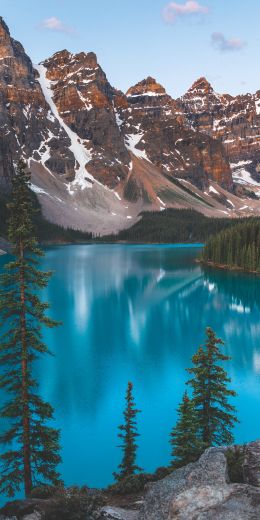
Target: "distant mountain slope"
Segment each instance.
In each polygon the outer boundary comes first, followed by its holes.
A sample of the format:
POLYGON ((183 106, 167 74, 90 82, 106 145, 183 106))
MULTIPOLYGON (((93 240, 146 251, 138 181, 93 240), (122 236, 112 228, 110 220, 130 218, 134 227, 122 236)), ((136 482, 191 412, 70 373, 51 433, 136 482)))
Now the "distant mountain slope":
POLYGON ((4 193, 10 189, 10 181, 18 158, 22 156, 29 164, 32 174, 32 189, 37 195, 45 217, 55 223, 83 230, 104 234, 126 228, 138 220, 139 213, 144 210, 162 210, 168 207, 179 208, 194 208, 207 216, 234 216, 260 214, 260 181, 259 142, 260 94, 235 97, 217 95, 204 78, 198 80, 183 98, 174 101, 151 76, 132 87, 124 94, 111 86, 94 53, 73 54, 64 49, 34 68, 22 45, 12 38, 4 20, 0 18, 0 191, 4 193))
POLYGON ((244 186, 250 184, 253 186, 253 190, 259 195, 260 177, 260 90, 255 94, 240 95, 236 97, 231 96, 227 94, 223 95, 217 94, 205 78, 200 78, 182 98, 178 100, 178 104, 185 114, 192 128, 222 141, 232 168, 234 182, 244 186))

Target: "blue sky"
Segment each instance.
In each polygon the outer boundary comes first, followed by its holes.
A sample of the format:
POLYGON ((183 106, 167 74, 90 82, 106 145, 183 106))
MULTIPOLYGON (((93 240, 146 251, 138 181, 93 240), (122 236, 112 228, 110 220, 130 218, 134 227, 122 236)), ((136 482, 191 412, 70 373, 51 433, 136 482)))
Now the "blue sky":
POLYGON ((36 63, 58 51, 65 48, 73 52, 86 51, 94 51, 110 82, 115 86, 125 91, 132 85, 150 75, 156 78, 174 98, 185 92, 198 77, 206 76, 217 92, 228 92, 232 94, 254 92, 260 89, 259 55, 260 45, 259 21, 260 17, 260 0, 177 0, 173 2, 164 0, 61 0, 0 0, 1 14, 9 26, 12 35, 21 42, 32 59, 36 63))

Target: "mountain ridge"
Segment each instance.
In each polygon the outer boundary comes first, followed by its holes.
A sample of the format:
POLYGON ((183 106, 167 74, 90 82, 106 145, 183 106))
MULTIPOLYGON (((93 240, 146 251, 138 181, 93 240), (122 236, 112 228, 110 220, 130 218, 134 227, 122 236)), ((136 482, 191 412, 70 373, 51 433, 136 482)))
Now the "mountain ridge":
POLYGON ((258 214, 260 210, 258 199, 260 195, 260 93, 234 98, 230 96, 216 94, 206 78, 199 78, 182 98, 174 100, 154 78, 149 77, 139 82, 124 93, 111 86, 94 52, 71 53, 66 49, 57 52, 38 66, 34 66, 20 43, 13 39, 4 20, 0 17, 0 191, 8 191, 16 162, 21 155, 28 163, 32 173, 32 186, 41 204, 44 216, 58 224, 103 234, 129 227, 143 210, 162 210, 168 207, 192 207, 211 216, 231 216, 258 214))

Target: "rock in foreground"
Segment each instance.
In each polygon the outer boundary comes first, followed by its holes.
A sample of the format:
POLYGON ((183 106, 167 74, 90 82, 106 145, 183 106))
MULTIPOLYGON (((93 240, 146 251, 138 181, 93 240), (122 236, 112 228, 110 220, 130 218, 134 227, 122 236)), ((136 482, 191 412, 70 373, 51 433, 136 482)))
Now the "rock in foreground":
MULTIPOLYGON (((139 520, 256 520, 260 518, 260 488, 250 485, 255 483, 255 476, 260 467, 260 456, 257 460, 248 444, 246 460, 254 459, 254 464, 251 473, 247 470, 247 475, 252 475, 247 480, 248 484, 233 484, 228 482, 227 463, 225 455, 220 449, 212 448, 206 451, 198 462, 189 465, 176 471, 169 476, 155 484, 151 485, 146 497, 141 515, 139 520)), ((256 445, 260 448, 260 442, 254 444, 254 453, 257 454, 256 445)))
POLYGON ((141 495, 112 495, 108 493, 87 488, 63 490, 61 494, 55 495, 47 499, 34 499, 9 503, 0 512, 0 520, 260 520, 260 440, 233 450, 233 460, 237 461, 236 454, 242 453, 239 477, 244 483, 233 483, 229 481, 227 461, 224 448, 211 448, 204 453, 198 462, 194 463, 175 471, 162 480, 148 485, 147 492, 144 501, 141 495))

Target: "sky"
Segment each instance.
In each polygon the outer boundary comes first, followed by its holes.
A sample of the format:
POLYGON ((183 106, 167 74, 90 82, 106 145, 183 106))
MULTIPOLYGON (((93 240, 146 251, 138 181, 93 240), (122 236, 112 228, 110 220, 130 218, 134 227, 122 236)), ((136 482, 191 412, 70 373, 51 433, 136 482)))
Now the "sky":
POLYGON ((260 89, 260 73, 259 62, 260 40, 259 22, 260 18, 260 0, 177 0, 173 2, 164 0, 0 0, 0 14, 8 25, 12 36, 21 42, 34 63, 38 63, 59 50, 66 49, 74 53, 82 51, 96 53, 101 66, 106 73, 111 84, 125 92, 131 86, 150 75, 166 88, 167 92, 175 98, 185 93, 195 80, 202 76, 207 78, 217 92, 235 95, 240 93, 255 92, 260 89))

